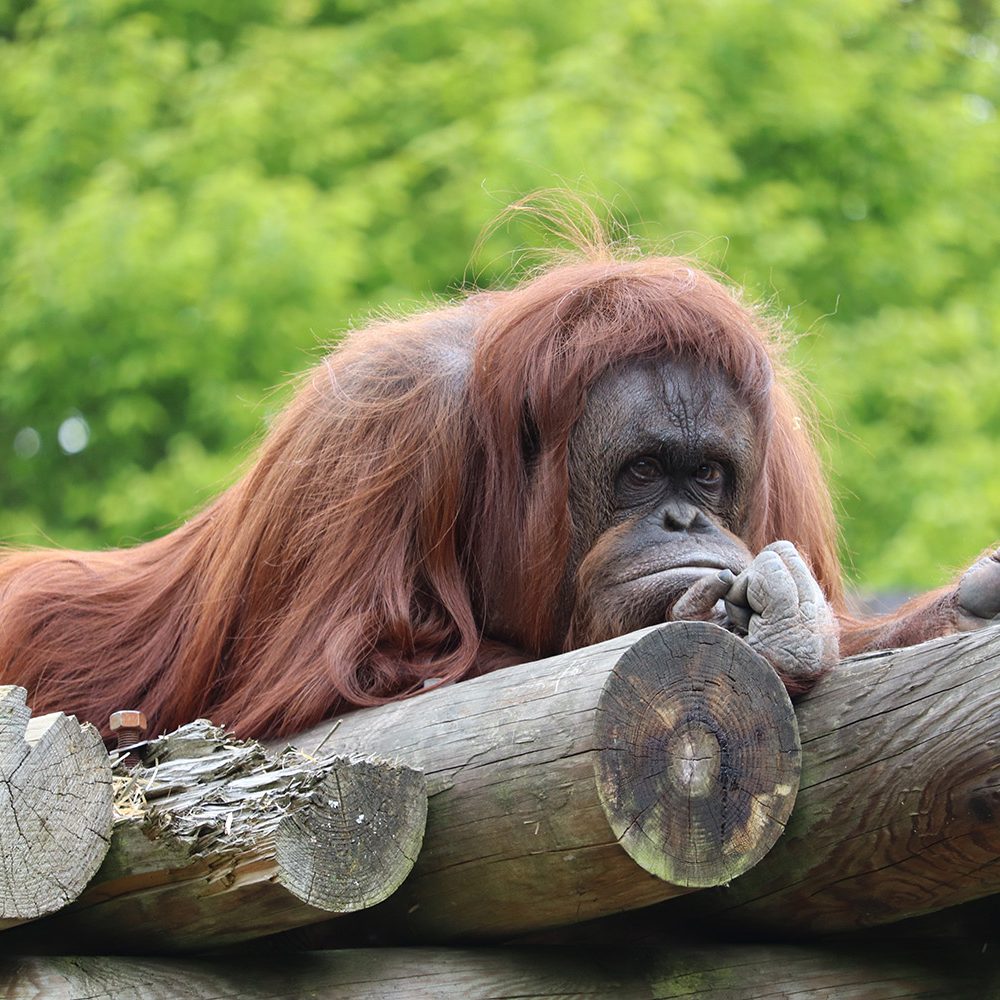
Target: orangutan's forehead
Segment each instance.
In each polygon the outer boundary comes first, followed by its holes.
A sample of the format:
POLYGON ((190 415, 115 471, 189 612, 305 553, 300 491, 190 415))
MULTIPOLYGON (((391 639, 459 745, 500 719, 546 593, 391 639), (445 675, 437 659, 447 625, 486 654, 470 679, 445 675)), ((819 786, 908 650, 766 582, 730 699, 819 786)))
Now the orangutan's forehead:
POLYGON ((753 440, 753 421, 748 409, 738 396, 731 382, 723 373, 704 369, 685 362, 635 361, 608 371, 591 387, 585 412, 574 438, 588 425, 618 428, 617 442, 605 441, 606 446, 629 447, 646 442, 652 447, 659 443, 667 447, 735 451, 749 449, 753 440))

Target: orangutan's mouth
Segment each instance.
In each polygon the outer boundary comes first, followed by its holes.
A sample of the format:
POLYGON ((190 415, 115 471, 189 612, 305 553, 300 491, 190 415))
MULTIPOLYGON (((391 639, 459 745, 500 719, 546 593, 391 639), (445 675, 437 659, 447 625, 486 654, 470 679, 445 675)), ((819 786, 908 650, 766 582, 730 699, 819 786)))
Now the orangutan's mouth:
POLYGON ((688 563, 658 568, 647 569, 627 578, 618 581, 618 585, 627 585, 633 583, 640 583, 647 580, 659 579, 665 581, 688 581, 692 583, 698 578, 728 569, 735 575, 742 571, 743 566, 733 566, 720 559, 698 559, 688 563))

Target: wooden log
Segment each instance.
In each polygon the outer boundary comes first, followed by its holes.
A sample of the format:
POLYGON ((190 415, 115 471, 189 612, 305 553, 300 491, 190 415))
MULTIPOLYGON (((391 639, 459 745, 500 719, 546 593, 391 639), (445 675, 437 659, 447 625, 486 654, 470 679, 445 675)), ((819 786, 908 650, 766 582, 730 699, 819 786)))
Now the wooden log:
POLYGON ((368 759, 331 756, 318 760, 289 749, 272 756, 258 742, 229 739, 222 730, 201 719, 151 743, 142 764, 131 770, 119 790, 111 848, 91 884, 74 904, 48 920, 9 933, 4 939, 6 950, 53 950, 72 942, 73 950, 168 951, 214 947, 352 912, 384 900, 406 877, 420 848, 426 817, 426 793, 422 776, 411 768, 368 759))
POLYGON ((722 922, 759 933, 806 934, 871 927, 930 912, 1000 892, 1000 627, 939 639, 911 648, 865 654, 848 660, 797 706, 803 750, 802 781, 794 814, 778 847, 756 868, 724 890, 705 893, 662 912, 663 920, 688 926, 696 915, 715 928, 722 922))
POLYGON ((372 912, 380 932, 437 940, 513 933, 566 923, 646 905, 702 886, 725 883, 758 862, 781 833, 796 794, 799 751, 794 715, 784 689, 768 664, 732 635, 706 623, 677 623, 432 691, 415 699, 344 715, 295 739, 305 751, 367 752, 395 758, 426 772, 431 803, 424 848, 409 879, 395 897, 372 912))
POLYGON ((961 948, 933 953, 921 948, 818 949, 776 945, 679 948, 601 950, 501 948, 489 949, 368 949, 235 959, 65 958, 0 958, 0 994, 8 1000, 168 1000, 181 996, 193 1000, 285 1000, 292 997, 322 997, 326 1000, 403 997, 409 1000, 484 997, 545 997, 697 998, 701 1000, 745 1000, 810 997, 843 1000, 884 1000, 915 997, 980 1000, 993 995, 998 983, 994 956, 967 955, 961 948))
POLYGON ((22 687, 0 686, 0 930, 58 911, 78 896, 99 867, 108 850, 113 816, 111 763, 100 736, 93 726, 80 724, 75 717, 55 713, 31 719, 22 687))

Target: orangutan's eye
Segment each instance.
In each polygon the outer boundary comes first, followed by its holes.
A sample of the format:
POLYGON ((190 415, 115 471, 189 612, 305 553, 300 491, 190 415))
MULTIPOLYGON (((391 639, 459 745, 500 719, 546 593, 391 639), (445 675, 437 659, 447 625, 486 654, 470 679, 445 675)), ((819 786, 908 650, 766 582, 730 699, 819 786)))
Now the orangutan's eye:
POLYGON ((708 462, 700 465, 696 470, 694 475, 694 479, 700 486, 711 489, 716 489, 722 485, 724 478, 724 473, 722 467, 718 463, 712 462, 708 462))
POLYGON ((648 484, 656 481, 662 477, 664 472, 661 462, 655 458, 648 456, 642 456, 630 462, 625 471, 629 479, 636 484, 648 484))

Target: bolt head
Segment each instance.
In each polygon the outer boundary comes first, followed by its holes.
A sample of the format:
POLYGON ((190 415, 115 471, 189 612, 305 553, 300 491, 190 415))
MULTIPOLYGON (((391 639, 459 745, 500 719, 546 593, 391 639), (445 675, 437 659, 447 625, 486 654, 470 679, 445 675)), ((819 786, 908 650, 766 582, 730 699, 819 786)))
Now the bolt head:
POLYGON ((110 730, 114 731, 125 728, 145 731, 147 727, 147 720, 145 716, 141 711, 135 710, 120 710, 111 714, 109 720, 109 726, 110 730))

